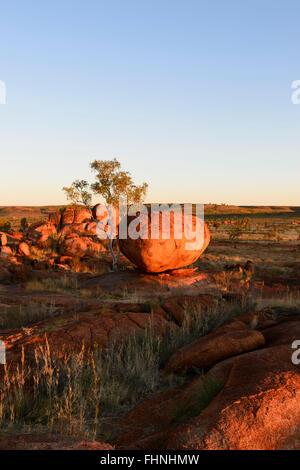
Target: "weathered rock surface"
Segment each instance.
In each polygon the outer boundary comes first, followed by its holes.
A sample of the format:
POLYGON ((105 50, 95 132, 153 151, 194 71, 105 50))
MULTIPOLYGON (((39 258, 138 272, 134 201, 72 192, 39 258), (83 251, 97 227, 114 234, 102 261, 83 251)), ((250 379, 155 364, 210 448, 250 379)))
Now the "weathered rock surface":
POLYGON ((0 246, 5 246, 7 243, 7 235, 5 233, 1 232, 0 233, 0 246))
POLYGON ((288 438, 283 439, 282 445, 280 445, 278 450, 300 450, 300 425, 299 425, 294 432, 294 433, 287 437, 288 438))
MULTIPOLYGON (((3 246, 7 245, 11 246, 15 246, 19 244, 20 240, 20 238, 16 233, 16 237, 15 235, 15 231, 13 235, 4 232, 0 232, 0 237, 2 245, 3 246)), ((22 239, 22 234, 21 237, 22 239)))
POLYGON ((235 319, 243 322, 247 325, 253 328, 260 330, 274 325, 277 324, 276 317, 276 315, 270 310, 260 310, 262 311, 253 312, 249 312, 242 314, 238 315, 235 319))
POLYGON ((61 224, 62 226, 68 224, 79 224, 85 221, 89 221, 91 218, 91 214, 89 210, 84 207, 73 208, 71 207, 67 207, 62 214, 61 219, 61 224))
POLYGON ((47 221, 42 221, 44 222, 38 222, 33 224, 29 226, 28 231, 28 238, 34 242, 37 242, 42 243, 48 240, 49 237, 55 234, 56 234, 56 229, 54 225, 47 221))
POLYGON ((29 245, 25 242, 21 242, 19 245, 18 250, 20 254, 26 256, 30 256, 30 249, 29 245))
POLYGON ((41 346, 43 347, 48 342, 51 352, 52 358, 58 358, 73 352, 80 352, 84 343, 86 353, 97 348, 106 349, 111 342, 119 342, 129 337, 130 335, 140 333, 147 328, 151 327, 157 335, 163 335, 168 327, 176 327, 170 322, 169 322, 160 315, 141 312, 129 311, 130 305, 123 304, 124 313, 117 312, 110 307, 104 305, 88 312, 74 314, 62 315, 42 321, 33 325, 29 329, 3 330, 0 333, 0 339, 5 342, 7 351, 7 362, 15 364, 20 360, 22 348, 24 348, 26 358, 30 359, 34 357, 34 351, 41 346))
MULTIPOLYGON (((127 239, 120 239, 119 243, 122 253, 133 263, 143 271, 157 273, 169 270, 185 267, 195 262, 208 246, 210 239, 210 234, 207 226, 202 220, 192 215, 191 221, 181 216, 179 226, 182 231, 182 237, 180 240, 175 233, 176 223, 176 218, 172 212, 170 216, 170 236, 164 228, 162 213, 152 213, 152 220, 150 214, 141 216, 139 226, 140 238, 136 239, 131 238, 129 233, 127 239), (185 234, 189 230, 194 232, 196 228, 196 222, 198 219, 199 227, 197 231, 197 238, 195 235, 189 240, 185 234), (156 223, 158 229, 157 238, 155 240, 152 231, 153 227, 156 223), (204 237, 200 237, 202 229, 204 233, 204 237), (157 223, 153 218, 157 216, 157 223), (187 249, 193 245, 192 249, 187 249), (183 231, 186 226, 186 232, 183 231)), ((136 218, 128 216, 128 228, 136 218)))
POLYGON ((4 246, 2 246, 0 250, 0 254, 3 256, 12 256, 12 251, 10 247, 6 245, 4 246))
POLYGON ((61 212, 59 211, 55 211, 57 212, 51 212, 49 215, 49 222, 54 225, 57 226, 60 224, 61 218, 61 212))
POLYGON ((12 236, 17 239, 20 240, 22 240, 24 236, 24 234, 18 231, 13 231, 12 236))
POLYGON ((85 233, 85 231, 87 223, 83 222, 84 223, 68 224, 64 225, 61 229, 60 231, 60 235, 61 237, 65 237, 67 235, 74 233, 81 235, 85 233))
POLYGON ((97 233, 97 223, 93 221, 94 222, 91 222, 87 223, 86 227, 85 229, 87 234, 90 234, 95 236, 97 233))
POLYGON ((154 274, 147 274, 136 270, 134 271, 120 271, 116 273, 109 273, 95 277, 96 278, 86 280, 80 283, 80 287, 91 289, 96 288, 111 292, 118 289, 130 293, 135 293, 138 291, 139 296, 146 298, 151 298, 166 294, 171 295, 173 291, 177 293, 178 289, 183 290, 185 295, 197 295, 205 292, 211 278, 209 274, 198 271, 192 271, 187 273, 185 269, 181 276, 181 270, 177 270, 177 273, 173 272, 154 274))
POLYGON ((91 313, 83 315, 76 321, 64 317, 39 325, 40 329, 39 331, 35 329, 29 337, 19 337, 19 332, 12 332, 12 334, 3 339, 7 346, 7 358, 8 362, 14 362, 20 358, 21 352, 20 348, 24 348, 27 359, 34 358, 34 352, 39 345, 45 346, 47 339, 51 352, 52 358, 57 358, 62 357, 67 354, 80 352, 84 344, 87 352, 98 349, 106 349, 112 341, 121 341, 133 334, 141 332, 146 328, 152 326, 158 334, 162 334, 167 324, 161 317, 147 314, 128 312, 123 314, 115 313, 109 313, 102 315, 102 312, 91 312, 91 313), (14 349, 10 352, 11 345, 14 349), (17 338, 17 344, 14 343, 17 338))
POLYGON ((204 377, 196 377, 182 389, 178 388, 161 393, 143 402, 125 416, 119 423, 119 431, 114 440, 117 449, 167 450, 250 450, 299 449, 299 436, 300 410, 299 406, 300 384, 300 367, 292 364, 290 346, 282 345, 250 352, 230 358, 215 365, 204 377))
POLYGON ((8 361, 17 360, 20 356, 23 346, 27 355, 32 356, 36 346, 44 345, 47 339, 54 357, 60 357, 67 352, 80 351, 84 342, 87 351, 96 348, 106 349, 112 341, 120 341, 133 334, 141 332, 150 326, 159 336, 164 335, 166 329, 178 328, 175 310, 175 304, 179 307, 197 305, 204 312, 214 306, 214 300, 212 296, 174 297, 165 302, 167 306, 171 301, 174 307, 172 314, 163 303, 149 308, 149 304, 121 302, 100 302, 95 299, 88 300, 84 299, 79 299, 70 295, 55 293, 36 293, 27 291, 25 296, 21 290, 10 296, 0 292, 0 304, 13 305, 17 302, 23 305, 50 305, 56 311, 64 313, 31 325, 29 329, 1 330, 0 339, 5 342, 8 354, 8 361))
POLYGON ((276 346, 284 344, 291 345, 296 340, 300 340, 300 320, 299 316, 290 316, 292 317, 287 317, 281 320, 278 324, 266 329, 262 330, 262 332, 265 338, 267 346, 276 346))
POLYGON ((222 326, 211 333, 176 351, 169 359, 164 369, 165 373, 175 372, 192 369, 194 367, 200 368, 205 368, 231 356, 235 355, 263 346, 265 342, 264 337, 260 332, 251 329, 241 322, 236 321, 226 325, 222 326))
POLYGON ((79 237, 78 234, 71 234, 60 244, 60 252, 62 255, 76 257, 82 257, 86 255, 94 255, 106 251, 102 244, 99 242, 94 241, 88 237, 79 237))
POLYGON ((289 345, 283 345, 251 352, 234 358, 232 366, 225 387, 200 415, 189 420, 172 431, 169 437, 166 449, 187 450, 272 450, 280 448, 281 444, 291 436, 299 426, 300 418, 300 409, 299 405, 300 393, 300 381, 299 366, 292 365, 291 358, 291 350, 289 345))
POLYGON ((114 443, 117 449, 158 450, 165 449, 168 438, 171 432, 182 420, 186 421, 190 415, 199 414, 199 410, 205 406, 205 400, 210 401, 213 397, 210 384, 212 380, 217 381, 217 386, 215 394, 224 386, 230 372, 234 358, 230 358, 214 367, 205 377, 199 376, 192 380, 185 386, 182 389, 178 387, 158 394, 144 401, 124 416, 119 423, 119 428, 114 443))

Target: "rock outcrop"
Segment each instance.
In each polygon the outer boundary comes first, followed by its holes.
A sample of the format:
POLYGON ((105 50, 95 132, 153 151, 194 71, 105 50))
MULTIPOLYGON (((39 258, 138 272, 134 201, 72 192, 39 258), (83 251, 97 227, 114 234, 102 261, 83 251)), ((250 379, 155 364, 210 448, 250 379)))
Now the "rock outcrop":
POLYGON ((28 231, 28 238, 32 241, 38 243, 42 243, 48 240, 49 237, 56 234, 56 229, 54 225, 47 221, 42 221, 44 222, 38 222, 33 224, 29 226, 28 231))
POLYGON ((18 250, 21 255, 26 256, 30 256, 30 249, 29 245, 25 242, 21 242, 19 245, 18 250))
POLYGON ((91 214, 89 210, 84 207, 72 208, 74 207, 67 207, 63 212, 61 216, 61 221, 60 221, 62 226, 68 224, 79 224, 85 221, 90 221, 91 217, 91 214))
POLYGON ((5 246, 7 243, 7 235, 5 233, 1 232, 0 233, 0 246, 5 246))
POLYGON ((137 226, 137 230, 140 234, 139 238, 135 239, 131 236, 130 229, 131 223, 135 221, 136 217, 129 216, 127 221, 128 225, 128 235, 126 239, 120 239, 119 243, 122 253, 134 264, 143 271, 156 273, 185 267, 195 262, 208 246, 210 239, 210 235, 209 230, 205 222, 195 216, 190 217, 184 217, 180 215, 177 224, 177 217, 171 211, 170 218, 170 232, 164 228, 163 213, 154 211, 150 214, 140 216, 139 222, 137 226), (178 238, 177 230, 182 233, 182 238, 178 238), (154 235, 153 228, 157 228, 157 234, 154 235), (190 234, 188 239, 186 234, 190 234), (198 220, 198 227, 196 224, 198 220))
POLYGON ((238 354, 263 346, 265 342, 264 336, 260 332, 253 330, 240 321, 236 321, 223 326, 213 332, 203 337, 180 349, 173 354, 168 361, 165 367, 165 372, 168 373, 189 370, 195 367, 199 369, 208 367, 213 365, 219 361, 238 354))
POLYGON ((224 388, 202 413, 174 429, 169 436, 166 449, 189 450, 272 450, 278 449, 299 426, 300 418, 300 409, 299 405, 300 393, 300 379, 299 368, 291 363, 291 345, 283 345, 256 351, 239 356, 234 359, 224 388))
POLYGON ((106 251, 103 245, 99 241, 95 241, 88 237, 84 236, 80 237, 76 234, 71 234, 65 239, 63 241, 60 246, 60 252, 62 255, 76 257, 82 257, 86 255, 94 256, 102 252, 106 251))

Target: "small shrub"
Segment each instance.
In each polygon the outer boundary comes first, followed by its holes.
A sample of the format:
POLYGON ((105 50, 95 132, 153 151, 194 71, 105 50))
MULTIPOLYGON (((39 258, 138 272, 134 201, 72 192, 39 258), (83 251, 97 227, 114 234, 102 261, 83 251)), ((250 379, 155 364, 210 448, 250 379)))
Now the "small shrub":
POLYGON ((21 219, 20 224, 20 231, 22 232, 26 232, 28 228, 28 223, 26 217, 25 217, 21 219))
POLYGON ((10 233, 12 228, 12 226, 10 220, 7 218, 1 218, 0 221, 0 231, 3 232, 10 233))
POLYGON ((175 423, 179 424, 186 421, 191 418, 200 415, 201 413, 219 393, 223 388, 226 382, 214 377, 203 377, 203 381, 199 383, 196 391, 190 396, 188 401, 174 410, 174 419, 175 423))

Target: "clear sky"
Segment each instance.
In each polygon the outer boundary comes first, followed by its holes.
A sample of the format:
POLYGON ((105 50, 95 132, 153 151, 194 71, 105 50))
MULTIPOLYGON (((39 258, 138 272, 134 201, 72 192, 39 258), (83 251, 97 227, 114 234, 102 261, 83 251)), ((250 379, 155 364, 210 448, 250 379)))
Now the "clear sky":
POLYGON ((291 104, 291 82, 300 78, 300 2, 296 0, 136 0, 35 0, 1 2, 0 45, 0 79, 6 83, 8 102, 0 107, 0 205, 37 205, 66 203, 61 188, 78 178, 92 179, 89 164, 92 160, 118 158, 124 167, 131 172, 136 182, 148 181, 149 185, 147 201, 251 204, 300 205, 300 160, 299 156, 300 106, 291 104))

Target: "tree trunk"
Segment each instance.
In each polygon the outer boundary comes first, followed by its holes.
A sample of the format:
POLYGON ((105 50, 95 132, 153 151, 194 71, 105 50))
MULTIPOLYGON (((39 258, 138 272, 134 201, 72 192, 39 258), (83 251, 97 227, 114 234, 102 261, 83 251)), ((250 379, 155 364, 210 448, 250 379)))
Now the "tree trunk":
MULTIPOLYGON (((113 272, 117 272, 118 270, 118 266, 120 254, 119 244, 118 246, 118 250, 117 255, 115 255, 113 247, 113 239, 108 236, 103 227, 101 227, 100 221, 99 221, 93 217, 90 207, 87 208, 90 212, 92 216, 92 220, 96 223, 99 229, 100 230, 104 231, 105 234, 108 239, 109 245, 109 249, 112 256, 113 262, 112 266, 113 272)), ((113 233, 113 230, 111 218, 109 216, 108 223, 108 224, 111 230, 111 233, 113 233)))

